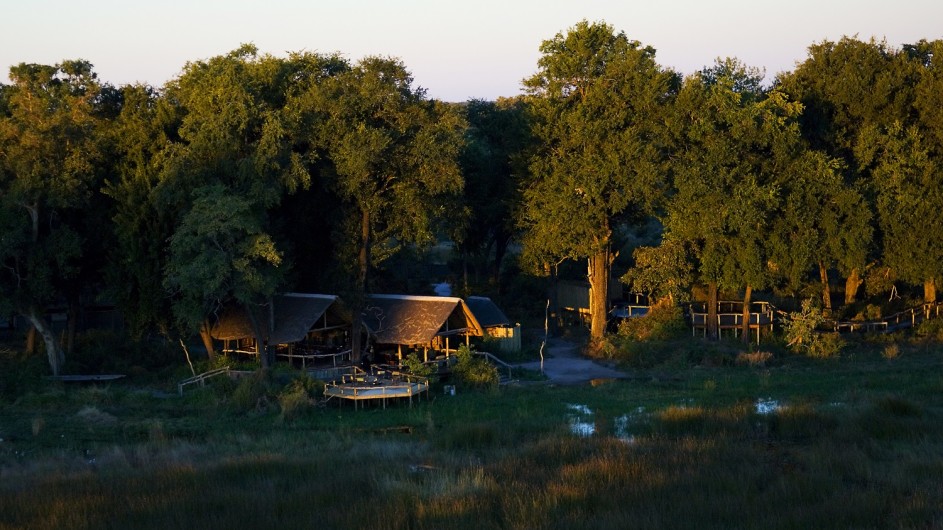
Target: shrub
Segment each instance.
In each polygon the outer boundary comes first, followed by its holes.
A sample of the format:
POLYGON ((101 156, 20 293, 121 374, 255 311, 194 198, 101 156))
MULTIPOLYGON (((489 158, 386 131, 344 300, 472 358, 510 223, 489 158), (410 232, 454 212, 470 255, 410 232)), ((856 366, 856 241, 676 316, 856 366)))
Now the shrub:
POLYGON ((882 357, 887 360, 891 360, 895 359, 899 356, 900 352, 899 346, 895 342, 894 344, 890 344, 885 347, 882 352, 882 357))
POLYGON ((474 352, 465 345, 461 345, 456 353, 456 364, 452 367, 452 372, 458 383, 464 387, 484 389, 489 389, 496 388, 499 382, 499 376, 497 368, 492 364, 483 358, 475 356, 474 352))
POLYGON ((802 309, 798 312, 791 313, 784 324, 787 344, 794 352, 799 353, 815 358, 831 358, 837 356, 845 345, 845 342, 838 333, 822 333, 816 330, 825 320, 824 312, 819 308, 814 306, 812 299, 802 301, 802 309))
POLYGON ((761 351, 754 352, 739 352, 736 358, 736 364, 741 365, 747 365, 757 367, 765 366, 766 364, 773 356, 771 352, 761 351))
POLYGON ((317 396, 323 393, 323 384, 304 374, 288 383, 277 396, 279 406, 281 410, 280 419, 283 421, 289 421, 293 420, 305 412, 314 408, 316 402, 317 396))
POLYGON ((640 317, 623 319, 618 325, 618 336, 641 341, 650 340, 666 340, 677 337, 686 332, 687 328, 681 308, 675 305, 665 304, 660 304, 651 307, 648 313, 644 316, 640 317))
POLYGON ((272 394, 272 383, 269 370, 258 370, 249 376, 241 379, 234 392, 232 398, 232 403, 237 410, 245 412, 251 412, 256 411, 261 412, 266 411, 270 407, 272 394))
POLYGON ((428 365, 422 362, 416 352, 410 352, 403 360, 402 364, 410 374, 422 377, 431 377, 435 371, 432 365, 428 365))

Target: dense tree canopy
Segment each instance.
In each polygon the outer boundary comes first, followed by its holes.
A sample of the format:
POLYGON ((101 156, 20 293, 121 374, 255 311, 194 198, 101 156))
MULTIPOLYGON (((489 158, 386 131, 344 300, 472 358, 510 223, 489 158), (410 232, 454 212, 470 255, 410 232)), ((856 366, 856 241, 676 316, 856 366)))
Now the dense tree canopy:
POLYGON ((642 214, 664 188, 665 166, 658 140, 660 122, 675 85, 676 75, 655 63, 655 50, 614 31, 610 25, 582 22, 542 44, 537 73, 525 81, 534 122, 533 133, 537 144, 521 207, 524 249, 536 262, 553 263, 565 259, 587 259, 591 294, 592 337, 599 340, 605 331, 613 232, 620 220, 642 214))
MULTIPOLYGON (((633 288, 676 303, 704 287, 714 302, 720 291, 739 294, 748 305, 754 293, 817 297, 826 309, 833 305, 833 278, 845 277, 844 309, 854 306, 863 281, 869 296, 906 283, 932 302, 943 276, 943 247, 935 236, 943 230, 943 104, 943 41, 922 41, 893 48, 886 43, 849 38, 812 44, 807 59, 766 86, 760 71, 728 58, 684 79, 656 62, 655 51, 604 23, 582 22, 542 43, 535 73, 523 82, 523 97, 449 104, 428 99, 401 60, 370 56, 354 63, 340 56, 302 52, 274 58, 246 44, 227 54, 188 63, 163 87, 132 85, 115 88, 99 81, 89 61, 73 60, 54 65, 22 64, 10 69, 11 84, 0 86, 0 310, 22 316, 41 337, 53 373, 61 372, 80 305, 94 301, 117 303, 132 335, 202 336, 208 353, 215 353, 209 325, 225 304, 264 310, 275 292, 326 285, 357 309, 366 293, 382 287, 382 268, 391 256, 451 238, 465 267, 487 268, 492 287, 498 285, 505 254, 520 240, 522 263, 544 273, 564 263, 584 265, 591 289, 592 338, 601 339, 606 327, 609 275, 625 235, 642 221, 662 230, 619 264, 633 288), (54 330, 48 314, 51 307, 67 310, 70 333, 54 330)), ((253 322, 260 347, 271 323, 253 322)))

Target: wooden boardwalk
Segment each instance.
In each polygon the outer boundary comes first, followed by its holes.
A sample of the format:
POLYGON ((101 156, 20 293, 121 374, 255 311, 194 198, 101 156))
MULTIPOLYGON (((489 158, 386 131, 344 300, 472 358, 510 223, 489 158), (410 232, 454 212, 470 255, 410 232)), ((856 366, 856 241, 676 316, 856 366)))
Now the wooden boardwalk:
MULTIPOLYGON (((725 331, 732 332, 734 337, 738 337, 743 327, 743 303, 735 301, 718 301, 717 324, 718 333, 722 336, 725 331)), ((749 317, 749 329, 751 333, 755 330, 757 343, 760 342, 761 332, 765 330, 772 334, 776 312, 775 308, 767 302, 752 302, 749 317)), ((691 324, 692 336, 697 336, 699 331, 705 338, 707 336, 708 322, 708 315, 706 303, 688 305, 688 317, 691 324)))
POLYGON ((418 400, 425 391, 428 400, 429 382, 426 378, 389 370, 373 370, 369 373, 355 367, 353 374, 343 375, 339 381, 328 382, 325 386, 324 394, 327 399, 336 398, 353 402, 356 408, 359 402, 367 400, 381 400, 384 409, 388 399, 408 399, 411 406, 414 395, 418 400))

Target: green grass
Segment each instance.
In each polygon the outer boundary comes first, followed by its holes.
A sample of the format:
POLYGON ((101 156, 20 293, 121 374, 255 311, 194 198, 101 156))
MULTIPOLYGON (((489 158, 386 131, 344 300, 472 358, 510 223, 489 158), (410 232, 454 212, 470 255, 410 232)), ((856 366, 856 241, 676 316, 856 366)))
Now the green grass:
MULTIPOLYGON (((166 397, 134 384, 81 387, 33 381, 33 387, 0 403, 0 528, 522 528, 922 528, 943 526, 943 355, 936 345, 903 343, 896 359, 882 357, 883 344, 855 343, 838 360, 818 361, 779 354, 765 367, 681 362, 673 352, 663 353, 664 363, 633 369, 628 380, 589 386, 556 386, 538 381, 488 392, 439 395, 418 404, 354 410, 351 405, 298 408, 289 418, 279 412, 277 397, 262 407, 248 407, 237 398, 239 384, 228 383, 188 392, 184 398, 166 397), (756 410, 757 399, 774 401, 782 407, 766 414, 756 410), (592 424, 591 436, 573 434, 571 421, 592 424)), ((697 358, 697 348, 718 349, 696 341, 685 345, 684 359, 697 358)), ((276 383, 258 392, 280 392, 276 383)))

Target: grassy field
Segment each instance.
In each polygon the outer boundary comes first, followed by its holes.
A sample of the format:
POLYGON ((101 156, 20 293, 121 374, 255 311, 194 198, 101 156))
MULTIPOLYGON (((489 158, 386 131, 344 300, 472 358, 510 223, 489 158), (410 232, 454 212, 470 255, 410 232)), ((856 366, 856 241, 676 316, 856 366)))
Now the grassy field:
POLYGON ((629 380, 566 388, 534 381, 489 392, 437 393, 419 404, 355 410, 349 405, 315 406, 305 399, 304 384, 284 385, 288 373, 239 384, 222 381, 176 398, 171 384, 78 386, 36 382, 0 405, 0 528, 361 528, 368 529, 519 528, 941 528, 943 522, 943 350, 936 345, 903 343, 892 360, 880 355, 884 345, 852 344, 839 360, 817 361, 779 353, 764 367, 672 363, 631 371, 629 380))

